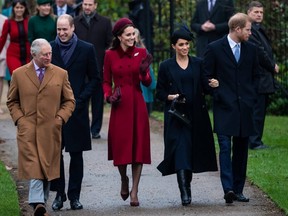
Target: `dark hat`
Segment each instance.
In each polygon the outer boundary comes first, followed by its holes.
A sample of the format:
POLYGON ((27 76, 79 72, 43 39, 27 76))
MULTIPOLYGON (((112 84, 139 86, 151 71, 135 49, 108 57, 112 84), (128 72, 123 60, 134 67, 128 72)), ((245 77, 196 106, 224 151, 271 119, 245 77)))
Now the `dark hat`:
POLYGON ((52 2, 52 0, 37 0, 37 4, 40 5, 46 4, 49 3, 51 4, 52 2))
POLYGON ((178 39, 184 39, 188 41, 190 41, 194 40, 194 36, 192 32, 189 30, 187 26, 184 25, 182 26, 178 29, 174 31, 171 37, 171 42, 172 44, 176 44, 178 39))
POLYGON ((120 18, 115 24, 112 30, 112 34, 116 37, 124 28, 128 26, 133 26, 134 28, 134 25, 132 21, 130 19, 126 18, 120 18))

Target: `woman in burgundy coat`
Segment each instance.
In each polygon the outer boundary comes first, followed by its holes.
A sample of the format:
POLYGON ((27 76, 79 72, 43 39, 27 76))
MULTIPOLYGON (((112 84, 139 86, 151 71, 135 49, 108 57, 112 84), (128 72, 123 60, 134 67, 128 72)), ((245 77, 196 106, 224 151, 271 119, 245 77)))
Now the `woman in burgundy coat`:
POLYGON ((7 55, 6 59, 8 68, 11 75, 14 70, 23 65, 30 62, 30 44, 28 40, 28 19, 29 14, 26 2, 25 0, 14 0, 12 3, 12 17, 6 20, 3 26, 2 33, 0 39, 0 52, 1 52, 6 42, 8 35, 10 36, 10 41, 9 45, 7 49, 7 55))
POLYGON ((127 165, 132 164, 132 178, 133 182, 130 194, 130 206, 139 206, 138 195, 137 197, 139 183, 143 164, 151 164, 150 145, 150 141, 149 120, 145 102, 140 87, 140 81, 144 86, 149 86, 151 82, 151 78, 149 72, 149 66, 152 61, 152 56, 147 54, 146 49, 135 47, 135 32, 133 22, 126 18, 121 18, 116 22, 112 32, 114 37, 111 48, 106 51, 104 62, 104 81, 103 86, 105 100, 112 105, 111 111, 108 135, 108 160, 113 160, 118 169, 121 176, 121 196, 124 201, 129 197, 129 179, 127 176, 127 165))

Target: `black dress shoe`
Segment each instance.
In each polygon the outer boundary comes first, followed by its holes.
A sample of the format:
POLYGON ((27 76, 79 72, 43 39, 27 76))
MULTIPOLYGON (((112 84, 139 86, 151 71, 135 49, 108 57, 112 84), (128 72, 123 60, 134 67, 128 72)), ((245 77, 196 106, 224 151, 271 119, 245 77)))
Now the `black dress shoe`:
POLYGON ((79 200, 77 199, 70 201, 71 208, 72 210, 76 210, 83 209, 83 207, 79 200))
POLYGON ((47 215, 47 212, 45 206, 42 204, 38 204, 35 209, 34 212, 34 214, 32 215, 37 216, 43 216, 47 215))
POLYGON ((234 202, 232 201, 236 199, 236 196, 234 192, 232 191, 227 191, 229 192, 225 193, 224 198, 226 203, 230 204, 234 202))
POLYGON ((237 195, 236 193, 236 196, 235 200, 241 202, 249 202, 249 198, 245 197, 242 193, 238 193, 237 195))
POLYGON ((101 137, 102 136, 98 133, 93 133, 92 135, 92 139, 100 139, 101 137))
POLYGON ((59 210, 63 207, 63 203, 67 200, 66 194, 62 195, 56 195, 56 197, 53 202, 52 207, 52 208, 54 211, 59 210))
POLYGON ((268 146, 264 145, 260 145, 252 147, 249 149, 255 150, 259 150, 268 148, 268 146))

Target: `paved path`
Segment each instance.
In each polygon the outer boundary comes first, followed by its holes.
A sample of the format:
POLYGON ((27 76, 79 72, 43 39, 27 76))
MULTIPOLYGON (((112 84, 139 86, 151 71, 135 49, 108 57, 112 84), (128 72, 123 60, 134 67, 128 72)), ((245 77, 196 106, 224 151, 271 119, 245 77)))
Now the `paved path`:
MULTIPOLYGON (((192 181, 192 204, 187 207, 182 207, 175 174, 163 178, 160 173, 156 168, 162 159, 163 155, 163 143, 162 132, 157 128, 151 128, 152 160, 152 165, 144 165, 142 178, 140 183, 139 194, 140 207, 130 207, 129 200, 123 201, 120 196, 120 179, 117 169, 113 166, 112 162, 107 160, 107 127, 109 119, 109 112, 105 112, 103 128, 101 132, 101 139, 97 140, 93 140, 93 150, 84 153, 85 170, 80 201, 81 201, 85 209, 76 211, 70 210, 69 202, 65 202, 62 210, 54 213, 51 208, 51 203, 55 197, 55 193, 51 191, 48 206, 48 210, 51 216, 69 216, 116 215, 123 215, 127 216, 134 215, 170 215, 225 216, 279 216, 284 215, 264 194, 255 187, 247 183, 244 192, 250 199, 250 203, 242 203, 236 202, 229 206, 225 204, 218 172, 195 174, 192 181)), ((5 143, 0 145, 0 155, 5 164, 17 169, 17 158, 16 129, 7 113, 8 111, 3 101, 0 106, 6 111, 6 114, 0 116, 0 138, 4 139, 5 143)), ((31 215, 26 196, 22 215, 31 215)), ((27 190, 27 182, 17 181, 18 190, 27 190)), ((68 169, 69 155, 65 153, 66 172, 68 169)), ((131 171, 129 166, 128 175, 130 179, 130 188, 131 186, 131 171)))

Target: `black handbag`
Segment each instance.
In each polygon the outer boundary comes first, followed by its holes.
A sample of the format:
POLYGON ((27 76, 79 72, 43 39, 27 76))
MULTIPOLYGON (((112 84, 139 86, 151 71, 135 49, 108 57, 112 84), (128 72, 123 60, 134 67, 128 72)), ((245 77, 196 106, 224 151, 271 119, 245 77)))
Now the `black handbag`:
POLYGON ((176 109, 176 104, 179 103, 186 103, 184 102, 179 101, 181 102, 179 102, 178 98, 176 98, 172 101, 170 109, 168 111, 169 114, 173 117, 185 124, 186 126, 190 128, 192 127, 191 122, 191 120, 185 115, 187 114, 185 114, 180 111, 176 109))

